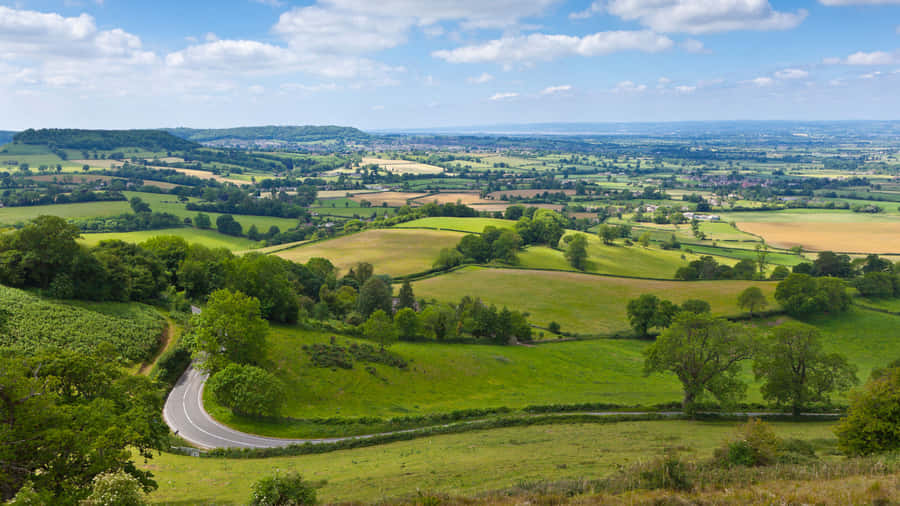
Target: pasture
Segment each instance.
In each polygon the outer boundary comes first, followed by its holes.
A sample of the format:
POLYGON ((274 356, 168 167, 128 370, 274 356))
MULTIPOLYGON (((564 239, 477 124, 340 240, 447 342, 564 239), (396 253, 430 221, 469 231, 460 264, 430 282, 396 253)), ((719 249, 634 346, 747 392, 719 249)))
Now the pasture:
POLYGON ((490 226, 513 229, 516 222, 512 220, 507 220, 491 218, 467 218, 445 217, 427 217, 396 225, 394 228, 427 228, 453 230, 476 233, 482 233, 485 227, 490 226))
POLYGON ((127 201, 109 201, 107 202, 94 202, 15 207, 8 207, 0 208, 0 223, 12 225, 18 223, 22 223, 42 215, 52 215, 67 218, 80 218, 114 216, 132 211, 127 201))
POLYGON ((356 194, 350 197, 353 201, 360 203, 364 201, 370 202, 374 206, 380 207, 385 204, 390 207, 400 207, 408 204, 408 201, 424 195, 423 193, 400 192, 390 191, 385 192, 360 194, 356 194))
POLYGON ((419 162, 406 160, 384 159, 373 157, 362 157, 362 165, 376 165, 392 173, 401 174, 413 174, 417 175, 426 174, 440 174, 444 172, 444 168, 419 162))
POLYGON ((157 236, 164 235, 174 235, 183 238, 190 243, 196 243, 211 248, 224 248, 234 251, 248 250, 258 243, 243 237, 237 237, 221 234, 213 230, 203 230, 189 227, 164 229, 126 232, 98 233, 82 234, 81 242, 89 246, 94 246, 105 240, 119 240, 131 243, 140 243, 157 236))
POLYGON ((754 281, 703 281, 693 282, 659 281, 599 276, 581 273, 468 267, 443 275, 413 283, 416 296, 456 303, 462 295, 479 296, 484 302, 530 312, 530 322, 543 326, 555 321, 562 325, 562 330, 582 334, 609 334, 626 331, 629 327, 626 315, 627 301, 645 293, 651 293, 678 303, 688 299, 703 299, 710 303, 714 314, 732 315, 741 313, 736 304, 737 295, 748 286, 759 286, 772 305, 775 283, 754 281))
MULTIPOLYGON (((734 435, 736 424, 732 422, 644 421, 607 424, 582 424, 509 428, 433 437, 324 454, 263 459, 207 459, 167 454, 155 455, 149 462, 139 458, 139 468, 152 471, 160 487, 149 496, 152 503, 192 504, 196 503, 243 504, 249 500, 252 483, 275 472, 299 472, 307 480, 325 483, 316 493, 322 503, 354 501, 369 503, 388 498, 415 497, 419 491, 472 495, 534 481, 596 479, 613 474, 621 465, 653 458, 671 448, 679 448, 686 459, 705 459, 711 457, 715 448, 734 435)), ((817 440, 817 445, 833 446, 833 425, 829 423, 780 423, 772 423, 779 437, 817 440)))
POLYGON ((515 190, 503 190, 492 192, 487 195, 489 199, 503 200, 503 196, 512 197, 518 197, 531 198, 546 193, 554 194, 563 193, 568 196, 572 196, 575 195, 575 190, 569 189, 519 189, 515 190))
POLYGON ((359 262, 367 262, 373 265, 377 274, 387 274, 395 276, 412 274, 429 270, 436 260, 441 249, 455 246, 464 234, 455 232, 424 230, 383 229, 371 230, 280 251, 274 254, 292 261, 305 262, 314 257, 328 258, 333 264, 345 272, 359 262))
POLYGON ((413 201, 419 205, 423 205, 429 203, 445 204, 450 203, 461 203, 466 205, 481 204, 495 204, 497 201, 482 198, 479 192, 451 192, 443 193, 444 192, 421 196, 413 201))

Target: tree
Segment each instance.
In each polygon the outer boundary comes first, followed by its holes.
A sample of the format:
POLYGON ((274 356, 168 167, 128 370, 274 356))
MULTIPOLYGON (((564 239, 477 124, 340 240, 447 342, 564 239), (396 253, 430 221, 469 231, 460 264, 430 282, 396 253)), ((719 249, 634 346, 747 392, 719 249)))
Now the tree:
POLYGON ((819 277, 826 276, 842 278, 848 278, 853 276, 854 272, 850 257, 844 254, 839 255, 829 251, 824 251, 819 253, 816 259, 813 263, 813 275, 819 277))
POLYGON ((683 312, 676 316, 671 326, 662 332, 655 342, 645 349, 644 374, 673 372, 682 384, 684 389, 683 410, 690 415, 695 414, 697 401, 705 392, 711 394, 722 403, 729 404, 742 398, 747 387, 738 377, 741 369, 739 363, 752 357, 754 346, 753 338, 747 328, 709 315, 683 312))
POLYGON ((222 214, 216 220, 216 224, 218 232, 226 235, 241 236, 243 231, 241 224, 235 220, 233 216, 228 214, 222 214))
POLYGON ((132 197, 129 202, 131 208, 135 214, 146 213, 150 213, 151 211, 149 204, 148 204, 138 197, 132 197))
POLYGON ((742 259, 732 268, 735 279, 751 280, 757 278, 756 274, 757 264, 753 261, 749 259, 742 259))
POLYGON ((439 253, 438 258, 432 266, 436 269, 448 269, 454 267, 463 263, 464 258, 457 248, 443 248, 439 253))
POLYGON ((630 324, 640 336, 647 336, 649 328, 654 327, 658 327, 662 328, 666 327, 671 323, 672 319, 678 311, 678 306, 667 300, 661 300, 653 294, 644 294, 635 299, 630 300, 627 306, 627 312, 630 324))
POLYGON ((470 234, 463 237, 458 244, 457 248, 465 259, 473 261, 477 263, 484 263, 490 260, 491 256, 491 247, 481 236, 470 234))
POLYGON ((691 299, 682 303, 680 308, 682 311, 686 311, 698 314, 710 313, 711 309, 710 304, 703 300, 695 299, 691 299))
POLYGON ((645 248, 649 247, 651 237, 649 233, 648 232, 644 232, 644 233, 640 235, 638 240, 640 245, 645 248))
POLYGON ((738 295, 738 306, 743 310, 747 310, 752 318, 757 309, 762 310, 768 305, 768 301, 759 287, 753 286, 745 289, 738 295))
POLYGON ((422 312, 420 316, 420 320, 425 330, 429 333, 431 337, 440 341, 454 336, 456 318, 454 310, 450 307, 444 304, 433 304, 426 307, 422 312))
POLYGON ((804 315, 819 312, 828 312, 835 313, 845 311, 850 303, 850 298, 841 280, 829 277, 815 278, 807 274, 793 273, 777 285, 775 295, 776 299, 788 313, 795 315, 804 315))
POLYGON ((408 307, 398 310, 394 317, 394 323, 398 333, 400 340, 408 341, 412 341, 416 339, 420 332, 421 327, 418 316, 414 310, 408 307))
POLYGON ((363 332, 366 337, 379 343, 382 350, 397 340, 397 331, 390 318, 385 311, 378 309, 372 313, 363 325, 363 332))
POLYGON ((217 403, 232 410, 236 414, 244 416, 264 416, 268 417, 277 416, 285 399, 285 390, 283 384, 272 374, 258 367, 231 363, 221 370, 212 375, 207 384, 208 389, 217 403))
POLYGON ((839 448, 851 455, 866 455, 900 450, 900 375, 900 367, 886 370, 880 377, 869 380, 862 391, 851 394, 851 402, 847 415, 836 428, 839 448))
POLYGON ((193 219, 193 223, 197 228, 202 229, 207 229, 211 228, 211 220, 209 215, 202 213, 198 213, 193 219))
POLYGON ((895 296, 895 285, 897 282, 897 277, 893 274, 880 271, 871 271, 865 273, 862 277, 855 280, 854 284, 860 294, 866 297, 877 298, 883 298, 895 296))
POLYGON ((793 415, 797 416, 812 402, 828 402, 830 393, 845 390, 858 382, 855 371, 855 366, 850 365, 844 356, 837 354, 827 354, 823 352, 818 330, 814 327, 798 322, 788 322, 777 327, 773 330, 754 360, 753 368, 756 378, 763 381, 761 389, 764 399, 774 401, 780 405, 790 405, 793 415))
POLYGON ((268 323, 262 319, 259 300, 239 292, 233 292, 224 288, 213 292, 209 297, 207 305, 203 312, 195 318, 196 352, 202 359, 199 367, 213 373, 225 368, 228 363, 251 364, 261 364, 265 358, 266 336, 268 332, 268 323))
POLYGON ((140 481, 123 471, 119 471, 104 473, 96 476, 93 481, 91 494, 85 500, 81 502, 81 506, 141 506, 149 504, 142 489, 140 481))
POLYGON ((587 237, 583 234, 575 234, 568 246, 565 252, 565 256, 569 263, 575 268, 579 270, 584 270, 587 266, 587 237))
POLYGON ((247 231, 247 236, 249 240, 255 241, 259 241, 262 237, 258 229, 254 223, 247 231))
POLYGON ((771 280, 780 280, 778 281, 785 279, 791 272, 786 266, 780 265, 774 268, 769 278, 771 280))
POLYGON ((168 447, 168 429, 162 419, 163 398, 156 384, 148 378, 129 374, 108 358, 115 351, 101 347, 96 354, 77 353, 60 349, 44 354, 24 355, 8 350, 0 352, 0 502, 10 499, 29 481, 34 493, 22 494, 49 498, 35 504, 76 504, 90 493, 95 476, 108 472, 122 470, 137 479, 145 492, 157 488, 151 474, 135 467, 133 458, 152 458, 154 451, 168 447))
POLYGON ((17 275, 29 286, 47 288, 56 276, 67 271, 79 250, 77 241, 80 237, 80 229, 60 217, 42 215, 32 220, 21 229, 5 238, 0 235, 0 251, 19 251, 19 259, 15 264, 20 271, 17 275))
POLYGON ((392 291, 390 286, 380 277, 370 277, 362 286, 359 293, 358 300, 358 310, 364 317, 368 317, 377 310, 380 310, 387 314, 392 313, 392 291))
POLYGON ((253 486, 252 496, 250 502, 250 506, 298 506, 313 505, 317 503, 315 488, 310 484, 304 481, 298 473, 292 472, 282 475, 276 474, 275 476, 264 478, 256 482, 253 486))
POLYGON ((398 293, 398 309, 407 308, 414 309, 416 304, 413 290, 409 281, 405 279, 398 293))
POLYGON ((763 243, 764 244, 757 244, 755 248, 756 253, 759 278, 764 280, 765 276, 765 273, 768 263, 767 259, 768 255, 768 248, 767 244, 763 243))
POLYGON ((615 226, 607 225, 601 225, 598 234, 602 240, 603 244, 608 245, 613 245, 615 240, 619 235, 617 228, 615 226))

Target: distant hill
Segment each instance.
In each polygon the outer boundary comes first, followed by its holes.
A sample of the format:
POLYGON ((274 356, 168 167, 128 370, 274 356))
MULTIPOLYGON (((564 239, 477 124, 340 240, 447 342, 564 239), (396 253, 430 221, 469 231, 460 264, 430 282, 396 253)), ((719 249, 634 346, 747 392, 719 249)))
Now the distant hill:
POLYGON ((353 127, 305 125, 307 126, 275 126, 241 127, 221 129, 197 129, 183 128, 165 129, 165 131, 184 139, 196 142, 210 142, 223 140, 256 141, 313 142, 320 142, 333 140, 354 141, 367 141, 371 139, 371 135, 353 127))
POLYGON ((0 131, 0 145, 6 144, 12 141, 13 138, 16 133, 17 132, 11 131, 0 131))
POLYGON ((55 149, 104 150, 111 150, 123 147, 134 147, 152 151, 164 151, 191 150, 199 146, 194 143, 160 130, 92 130, 70 129, 30 129, 13 135, 13 142, 32 145, 45 145, 55 149))

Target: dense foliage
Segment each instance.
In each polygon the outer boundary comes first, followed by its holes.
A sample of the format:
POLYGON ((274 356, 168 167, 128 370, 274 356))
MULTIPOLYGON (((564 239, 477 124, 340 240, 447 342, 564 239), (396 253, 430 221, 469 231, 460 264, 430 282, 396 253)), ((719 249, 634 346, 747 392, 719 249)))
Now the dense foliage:
POLYGON ((86 150, 110 150, 123 147, 136 147, 151 151, 189 150, 198 146, 194 143, 187 141, 160 130, 91 130, 69 129, 29 129, 15 135, 13 140, 17 143, 46 145, 59 148, 86 150))

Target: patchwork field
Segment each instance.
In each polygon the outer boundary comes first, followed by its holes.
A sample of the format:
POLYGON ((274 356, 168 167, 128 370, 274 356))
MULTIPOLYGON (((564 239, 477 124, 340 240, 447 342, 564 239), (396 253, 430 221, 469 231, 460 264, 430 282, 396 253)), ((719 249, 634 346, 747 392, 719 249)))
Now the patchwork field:
POLYGON ((564 207, 563 205, 555 204, 528 204, 506 203, 494 203, 490 204, 472 204, 469 206, 478 211, 491 212, 502 212, 511 206, 516 205, 523 205, 529 207, 533 207, 546 209, 550 209, 556 211, 561 211, 564 207))
POLYGON ((455 232, 424 230, 383 229, 367 231, 277 252, 276 255, 294 261, 305 262, 314 257, 328 258, 333 264, 345 272, 359 262, 368 262, 374 265, 376 273, 398 276, 430 270, 441 249, 455 246, 464 234, 455 232))
POLYGON ((772 305, 775 283, 750 281, 708 281, 692 282, 656 281, 599 276, 575 273, 483 268, 469 267, 440 276, 413 283, 416 296, 455 302, 464 294, 476 295, 488 303, 529 311, 531 322, 544 326, 553 321, 560 323, 563 330, 583 334, 606 334, 623 331, 629 328, 626 316, 626 302, 644 293, 652 293, 677 303, 689 299, 703 299, 710 303, 714 313, 727 315, 741 313, 736 305, 737 294, 748 286, 759 286, 772 305))
POLYGON ((398 207, 407 205, 407 201, 425 195, 421 193, 397 192, 390 191, 384 192, 361 194, 356 194, 350 198, 356 202, 368 201, 374 206, 381 206, 386 203, 389 207, 398 207))
POLYGON ((476 233, 480 233, 488 226, 493 226, 499 228, 514 228, 516 221, 490 218, 466 218, 444 217, 427 217, 396 225, 395 228, 432 228, 454 230, 476 233))
POLYGON ((447 193, 440 193, 428 195, 415 199, 415 203, 422 205, 433 202, 438 204, 455 203, 460 202, 467 205, 476 204, 494 204, 496 201, 485 199, 481 197, 479 192, 449 192, 447 193))
POLYGON ((201 244, 210 248, 224 248, 234 251, 247 250, 257 243, 246 238, 230 236, 218 233, 214 230, 202 230, 188 227, 180 228, 114 233, 102 233, 82 234, 82 242, 87 245, 93 246, 104 240, 119 240, 131 243, 139 243, 160 235, 173 235, 182 237, 189 242, 201 244))
MULTIPOLYGON (((152 471, 160 487, 149 498, 156 504, 244 504, 249 500, 252 483, 278 470, 284 472, 297 471, 307 480, 325 483, 316 493, 322 503, 352 501, 371 502, 392 497, 415 497, 419 491, 472 495, 537 480, 596 479, 612 474, 623 464, 644 460, 664 453, 667 448, 683 448, 685 458, 702 459, 711 457, 715 448, 734 435, 736 424, 720 422, 648 421, 610 424, 586 424, 513 428, 432 437, 373 447, 315 455, 261 459, 205 459, 167 454, 156 455, 148 462, 138 458, 140 468, 152 471)), ((831 423, 773 423, 779 437, 826 441, 820 444, 830 445, 834 437, 831 423)))
POLYGON ((569 189, 521 189, 517 190, 503 190, 490 193, 487 196, 492 199, 502 199, 503 196, 514 197, 521 197, 530 198, 547 192, 554 194, 563 193, 568 196, 572 196, 576 194, 575 190, 569 189))
POLYGON ((0 223, 7 224, 13 224, 27 221, 41 215, 53 215, 65 218, 79 218, 112 216, 132 211, 126 201, 113 201, 111 202, 95 202, 36 206, 8 207, 0 208, 0 223))
POLYGON ((741 229, 763 237, 770 243, 778 247, 787 248, 794 246, 801 246, 805 249, 817 251, 828 250, 843 252, 900 253, 900 220, 891 222, 875 222, 855 223, 849 222, 827 223, 806 222, 792 223, 775 223, 743 222, 738 224, 741 229))
POLYGON ((384 159, 373 157, 362 157, 362 165, 374 164, 390 172, 400 174, 439 174, 444 172, 443 168, 436 166, 413 161, 401 160, 384 159))

